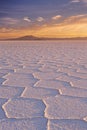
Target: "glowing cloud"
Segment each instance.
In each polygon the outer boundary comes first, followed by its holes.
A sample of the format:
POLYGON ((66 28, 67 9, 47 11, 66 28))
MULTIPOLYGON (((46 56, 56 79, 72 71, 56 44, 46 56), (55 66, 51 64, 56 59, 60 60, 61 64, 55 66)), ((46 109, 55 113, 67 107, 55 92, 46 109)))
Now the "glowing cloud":
POLYGON ((80 2, 80 0, 72 0, 71 3, 76 3, 80 2))
POLYGON ((31 22, 31 19, 28 17, 24 17, 24 21, 31 22))
MULTIPOLYGON (((43 24, 37 23, 34 22, 34 24, 29 26, 29 23, 28 25, 24 23, 21 23, 21 21, 19 18, 20 22, 15 25, 18 25, 18 29, 16 26, 12 28, 12 26, 8 26, 7 28, 3 27, 4 28, 0 28, 0 37, 3 38, 18 37, 28 35, 33 35, 39 37, 86 37, 87 35, 87 14, 83 14, 79 15, 76 15, 70 16, 64 19, 65 20, 61 19, 62 21, 58 23, 59 22, 55 22, 55 23, 52 21, 47 22, 46 20, 44 21, 44 19, 39 17, 38 22, 40 22, 45 21, 44 22, 43 24), (22 24, 24 25, 19 27, 19 24, 22 25, 22 24)), ((55 20, 59 17, 55 16, 54 20, 55 20)), ((12 19, 7 19, 8 21, 12 20, 15 21, 12 19)), ((61 15, 60 18, 62 17, 61 15)), ((5 19, 6 21, 6 18, 5 19)))
POLYGON ((63 16, 59 15, 54 16, 52 18, 53 20, 57 20, 61 18, 63 16))
POLYGON ((43 17, 39 17, 36 19, 39 23, 40 22, 44 21, 44 18, 43 17))
POLYGON ((67 24, 71 24, 74 23, 72 24, 78 23, 78 24, 82 21, 83 21, 84 18, 86 20, 87 19, 87 15, 86 14, 83 14, 79 15, 71 16, 66 19, 65 19, 63 23, 67 24))
POLYGON ((87 0, 72 0, 71 3, 77 3, 82 2, 87 4, 87 0))

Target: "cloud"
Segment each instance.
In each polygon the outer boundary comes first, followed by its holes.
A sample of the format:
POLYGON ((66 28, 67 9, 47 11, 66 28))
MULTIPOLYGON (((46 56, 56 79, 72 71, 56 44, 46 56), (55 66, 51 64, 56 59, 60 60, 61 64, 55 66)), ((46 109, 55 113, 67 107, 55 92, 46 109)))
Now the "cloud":
POLYGON ((31 22, 31 19, 28 17, 24 17, 24 21, 31 22))
POLYGON ((87 35, 87 22, 85 21, 87 21, 87 19, 83 19, 85 20, 82 22, 82 20, 79 24, 78 22, 76 23, 73 22, 72 24, 68 24, 68 20, 66 25, 66 23, 64 23, 56 25, 51 26, 53 25, 45 27, 38 32, 39 37, 40 36, 53 37, 86 37, 87 35), (84 22, 85 22, 86 22, 85 24, 84 22))
POLYGON ((0 28, 0 33, 5 33, 14 32, 15 30, 11 28, 7 28, 4 27, 0 28))
POLYGON ((77 24, 81 23, 82 20, 85 24, 87 22, 85 22, 87 18, 87 15, 86 14, 82 14, 80 15, 71 16, 67 18, 63 21, 63 24, 72 24, 72 23, 74 24, 79 23, 77 24))
POLYGON ((69 3, 77 3, 82 2, 87 4, 87 0, 73 0, 69 3))
POLYGON ((80 0, 72 0, 71 3, 76 3, 80 2, 80 0))
POLYGON ((0 23, 3 24, 7 24, 5 25, 9 24, 7 25, 13 25, 18 23, 20 21, 17 19, 7 17, 3 18, 0 18, 0 23))
POLYGON ((52 18, 53 20, 57 20, 61 18, 63 16, 59 15, 54 16, 52 18))
POLYGON ((85 23, 86 25, 87 21, 87 18, 82 18, 84 19, 80 19, 79 22, 80 23, 85 23))
POLYGON ((87 0, 82 0, 82 2, 87 3, 87 0))
POLYGON ((41 22, 45 20, 43 17, 38 17, 36 20, 39 22, 41 22))
POLYGON ((72 37, 87 36, 87 14, 78 14, 80 15, 76 15, 70 16, 66 18, 61 18, 63 16, 59 15, 53 16, 53 17, 48 20, 50 21, 45 21, 47 20, 42 17, 39 17, 33 21, 29 24, 27 23, 30 22, 32 20, 28 18, 30 17, 25 17, 21 19, 7 18, 3 18, 1 19, 0 17, 0 24, 2 19, 2 22, 7 23, 6 25, 8 26, 4 26, 4 24, 1 25, 2 28, 0 28, 0 37, 3 38, 8 37, 6 38, 11 37, 16 37, 26 35, 28 35, 26 34, 44 37, 72 37), (25 22, 23 21, 26 20, 24 21, 31 20, 27 22, 25 22), (59 21, 55 21, 57 20, 59 19, 59 20, 59 21), (60 18, 62 19, 60 20, 59 17, 60 18))

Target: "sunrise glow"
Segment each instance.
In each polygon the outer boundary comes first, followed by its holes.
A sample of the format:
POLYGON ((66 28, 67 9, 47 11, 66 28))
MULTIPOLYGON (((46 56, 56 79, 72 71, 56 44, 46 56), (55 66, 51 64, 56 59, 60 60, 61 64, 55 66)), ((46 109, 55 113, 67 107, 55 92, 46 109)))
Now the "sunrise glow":
POLYGON ((70 37, 87 37, 87 1, 85 0, 61 0, 63 1, 57 0, 43 0, 45 1, 40 0, 36 1, 26 0, 14 0, 16 1, 8 0, 9 1, 3 0, 5 1, 0 2, 0 39, 14 38, 17 37, 28 35, 32 35, 40 37, 53 37, 58 38, 63 37, 61 38, 70 37))

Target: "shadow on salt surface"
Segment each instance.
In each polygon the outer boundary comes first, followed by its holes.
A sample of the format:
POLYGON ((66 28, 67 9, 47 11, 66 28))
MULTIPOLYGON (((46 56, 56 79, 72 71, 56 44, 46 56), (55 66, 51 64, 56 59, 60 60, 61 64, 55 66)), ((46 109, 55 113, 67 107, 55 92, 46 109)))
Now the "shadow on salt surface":
POLYGON ((3 104, 7 102, 7 99, 0 98, 0 119, 6 118, 6 116, 4 110, 2 108, 3 104))
POLYGON ((87 130, 87 122, 83 121, 84 120, 80 120, 72 119, 74 120, 70 119, 63 119, 61 120, 49 120, 49 121, 48 125, 50 126, 48 126, 50 130, 87 130))
POLYGON ((12 69, 6 69, 6 66, 5 69, 1 68, 0 71, 0 73, 2 73, 6 75, 9 73, 11 73, 15 71, 12 69))
POLYGON ((4 85, 13 86, 14 86, 17 87, 15 86, 26 87, 33 86, 38 80, 35 78, 33 76, 30 72, 30 74, 18 73, 12 73, 14 74, 10 74, 4 77, 7 79, 4 83, 4 85))
POLYGON ((85 89, 87 89, 87 80, 86 79, 82 79, 80 80, 74 81, 76 80, 72 81, 73 87, 85 89))
POLYGON ((66 88, 61 88, 62 95, 70 96, 75 97, 87 97, 87 89, 78 88, 74 87, 69 87, 71 88, 67 87, 68 88, 64 87, 66 88))
POLYGON ((70 83, 65 81, 57 80, 53 79, 55 80, 40 80, 37 82, 36 83, 35 85, 34 83, 34 87, 36 87, 39 88, 37 87, 42 88, 48 88, 55 89, 59 89, 67 87, 71 87, 70 83))
POLYGON ((35 118, 31 119, 8 119, 1 121, 0 122, 0 130, 47 130, 47 119, 43 118, 35 118))
POLYGON ((83 80, 87 79, 87 73, 74 72, 70 72, 70 75, 78 78, 85 79, 83 80))
POLYGON ((39 72, 38 68, 36 69, 37 68, 33 68, 33 69, 25 66, 24 65, 22 69, 17 68, 16 70, 15 68, 15 72, 19 73, 20 74, 27 74, 31 73, 31 74, 35 72, 39 72))
POLYGON ((30 98, 41 99, 46 98, 51 96, 55 96, 59 94, 61 93, 56 89, 42 88, 37 87, 39 88, 34 88, 30 87, 32 88, 28 87, 30 88, 27 87, 23 92, 21 96, 21 97, 30 98))
POLYGON ((44 102, 46 106, 45 113, 45 117, 47 117, 49 119, 84 119, 82 118, 86 117, 87 113, 87 98, 82 98, 82 97, 80 98, 78 97, 64 96, 59 95, 55 97, 50 97, 46 99, 44 99, 44 102))
POLYGON ((78 68, 77 71, 78 73, 87 74, 87 68, 83 67, 84 68, 78 68))
POLYGON ((81 80, 83 78, 73 76, 69 74, 65 75, 66 74, 62 74, 62 75, 55 79, 62 81, 68 82, 81 80))
POLYGON ((3 58, 1 62, 0 61, 0 66, 3 67, 9 66, 9 63, 5 61, 3 61, 3 58))
POLYGON ((50 80, 56 79, 59 75, 60 77, 61 73, 59 73, 52 71, 54 72, 48 72, 50 73, 46 72, 37 72, 33 73, 34 77, 41 80, 47 80, 52 79, 50 80))
POLYGON ((45 104, 40 100, 30 98, 28 99, 24 98, 26 99, 22 98, 18 98, 14 99, 8 100, 8 102, 5 102, 7 103, 3 105, 3 108, 6 113, 6 116, 9 118, 18 118, 16 119, 25 118, 30 118, 39 117, 43 117, 44 116, 45 104))
POLYGON ((19 87, 5 86, 2 85, 0 88, 0 98, 6 98, 4 99, 14 98, 20 96, 22 92, 23 92, 25 88, 19 87))
POLYGON ((48 64, 43 64, 40 68, 39 66, 39 71, 44 72, 49 72, 47 73, 52 72, 57 72, 57 66, 56 65, 54 66, 50 64, 46 65, 48 64))
POLYGON ((11 73, 15 71, 14 70, 6 69, 0 69, 0 85, 1 85, 7 80, 3 77, 7 76, 11 71, 11 73))
POLYGON ((0 85, 2 85, 2 83, 7 79, 1 78, 0 78, 0 85))
POLYGON ((0 78, 1 78, 7 74, 0 73, 0 78))

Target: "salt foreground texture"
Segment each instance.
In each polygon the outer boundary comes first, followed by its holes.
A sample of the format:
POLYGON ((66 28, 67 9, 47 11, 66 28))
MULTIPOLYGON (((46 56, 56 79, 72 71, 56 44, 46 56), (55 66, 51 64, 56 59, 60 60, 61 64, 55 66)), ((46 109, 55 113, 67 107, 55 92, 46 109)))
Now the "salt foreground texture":
POLYGON ((31 41, 27 42, 23 41, 24 42, 14 41, 7 41, 3 42, 0 42, 0 130, 87 130, 87 41, 31 41))

